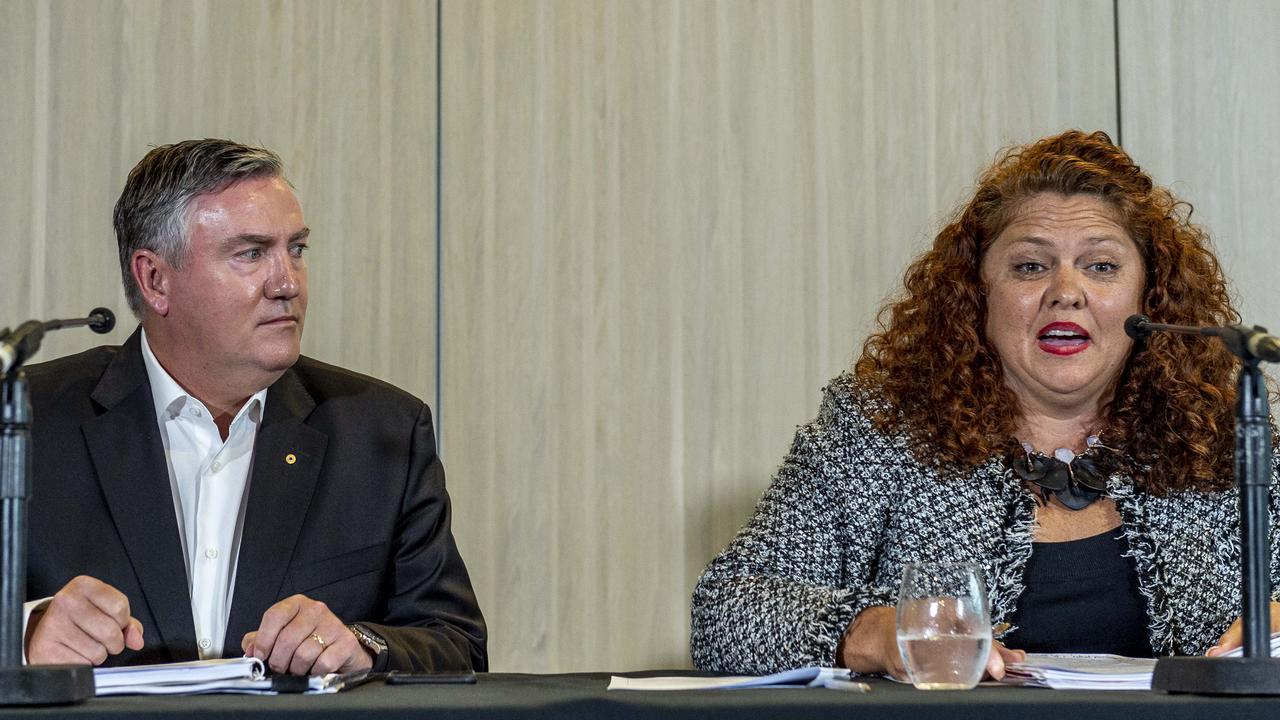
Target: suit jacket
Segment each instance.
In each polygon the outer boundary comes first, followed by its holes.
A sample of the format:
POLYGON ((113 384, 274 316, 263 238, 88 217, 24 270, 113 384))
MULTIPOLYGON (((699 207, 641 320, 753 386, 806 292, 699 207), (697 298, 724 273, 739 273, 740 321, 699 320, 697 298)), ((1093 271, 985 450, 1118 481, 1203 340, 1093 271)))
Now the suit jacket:
MULTIPOLYGON (((247 501, 224 653, 236 656, 244 633, 257 629, 263 613, 274 603, 297 592, 325 603, 344 623, 363 622, 385 639, 389 650, 375 668, 425 671, 486 670, 486 628, 450 528, 450 505, 427 406, 388 384, 303 357, 269 388, 246 491, 247 501)), ((144 628, 145 648, 110 658, 109 665, 191 660, 198 657, 188 580, 164 450, 142 354, 140 331, 121 346, 106 346, 27 368, 33 411, 33 478, 29 514, 28 598, 49 597, 76 575, 90 575, 123 591, 144 628)))

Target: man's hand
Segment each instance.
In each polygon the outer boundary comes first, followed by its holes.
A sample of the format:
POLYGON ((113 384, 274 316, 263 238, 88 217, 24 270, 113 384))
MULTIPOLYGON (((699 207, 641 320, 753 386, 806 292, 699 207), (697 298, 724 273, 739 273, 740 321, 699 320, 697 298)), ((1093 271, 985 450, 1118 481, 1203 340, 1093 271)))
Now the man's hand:
POLYGON ((294 595, 275 604, 264 613, 259 629, 244 636, 241 646, 246 655, 263 659, 273 672, 297 675, 321 675, 333 672, 345 673, 372 668, 373 659, 339 618, 330 611, 325 604, 302 595, 294 595))
POLYGON ((140 622, 131 616, 128 598, 117 589, 93 577, 77 576, 55 594, 44 610, 32 612, 27 632, 27 657, 30 664, 79 664, 100 665, 110 656, 121 652, 126 648, 139 651, 143 646, 143 628, 140 622))
MULTIPOLYGON (((1205 655, 1212 656, 1220 655, 1240 646, 1243 644, 1242 618, 1237 618, 1219 639, 1216 644, 1207 651, 1205 655)), ((1270 621, 1271 633, 1280 630, 1280 603, 1273 601, 1270 604, 1270 621)))

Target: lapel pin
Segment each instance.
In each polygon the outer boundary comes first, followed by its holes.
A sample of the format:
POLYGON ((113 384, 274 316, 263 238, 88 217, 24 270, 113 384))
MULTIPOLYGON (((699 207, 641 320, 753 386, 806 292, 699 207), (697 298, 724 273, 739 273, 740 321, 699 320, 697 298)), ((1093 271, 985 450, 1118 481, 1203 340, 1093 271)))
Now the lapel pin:
POLYGON ((287 464, 292 465, 297 462, 297 457, 294 453, 290 453, 285 456, 284 460, 287 464))

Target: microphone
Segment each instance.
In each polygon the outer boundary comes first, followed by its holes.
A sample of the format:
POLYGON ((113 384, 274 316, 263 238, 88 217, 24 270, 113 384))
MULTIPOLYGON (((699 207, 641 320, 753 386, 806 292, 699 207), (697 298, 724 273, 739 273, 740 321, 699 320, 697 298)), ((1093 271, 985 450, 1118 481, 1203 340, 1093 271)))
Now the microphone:
POLYGON ((115 325, 115 315, 109 308, 99 307, 92 310, 86 317, 69 319, 57 319, 44 322, 43 326, 46 331, 66 328, 70 327, 87 326, 96 333, 103 334, 111 331, 115 325))
POLYGON ((1258 326, 1233 325, 1223 327, 1174 325, 1154 323, 1145 315, 1137 314, 1128 317, 1124 324, 1126 335, 1135 340, 1141 340, 1156 332, 1163 332, 1220 337, 1232 353, 1245 359, 1254 358, 1267 362, 1280 363, 1280 338, 1267 333, 1265 328, 1258 326))
POLYGON ((1147 316, 1139 314, 1128 316, 1124 325, 1126 333, 1133 339, 1138 340, 1149 336, 1155 332, 1168 332, 1178 334, 1184 334, 1208 336, 1221 336, 1241 326, 1218 327, 1214 326, 1196 326, 1165 324, 1151 322, 1147 316))
POLYGON ((0 343, 0 375, 7 374, 11 368, 19 366, 28 358, 38 350, 44 334, 44 324, 35 320, 30 320, 20 325, 0 343))
POLYGON ((88 322, 88 326, 94 333, 103 334, 110 332, 115 327, 116 321, 114 314, 110 309, 103 307, 99 307, 92 310, 87 318, 88 322))
POLYGON ((103 334, 111 331, 115 325, 115 314, 108 308, 100 307, 92 310, 87 317, 70 319, 52 320, 45 322, 29 320, 10 333, 7 328, 0 334, 0 375, 6 374, 12 369, 21 365, 38 351, 45 332, 70 327, 87 326, 96 333, 103 334))
POLYGON ((1261 360, 1274 363, 1280 363, 1280 338, 1263 332, 1258 332, 1249 336, 1246 341, 1246 345, 1250 353, 1261 360))
POLYGON ((1148 327, 1150 320, 1147 316, 1140 314, 1135 314, 1128 317, 1124 324, 1124 328, 1127 335, 1134 340, 1141 340, 1147 337, 1151 332, 1148 327))

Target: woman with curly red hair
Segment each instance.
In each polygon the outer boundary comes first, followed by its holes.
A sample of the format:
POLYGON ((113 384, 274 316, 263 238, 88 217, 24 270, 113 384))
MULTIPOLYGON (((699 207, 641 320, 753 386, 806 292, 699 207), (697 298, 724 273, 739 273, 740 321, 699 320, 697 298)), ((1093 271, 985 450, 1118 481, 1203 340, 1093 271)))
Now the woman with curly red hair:
POLYGON ((1190 207, 1156 184, 1105 133, 1071 131, 1008 151, 982 175, 975 195, 907 271, 903 296, 885 307, 853 370, 829 384, 817 419, 798 430, 793 447, 746 527, 706 569, 693 595, 692 656, 702 669, 765 672, 808 665, 836 665, 905 677, 894 634, 894 597, 906 563, 934 561, 970 561, 982 567, 999 636, 987 668, 996 677, 1019 651, 1106 652, 1132 656, 1215 653, 1239 642, 1239 571, 1238 516, 1232 479, 1234 359, 1218 342, 1161 334, 1136 345, 1125 333, 1124 320, 1139 312, 1160 323, 1221 325, 1239 322, 1205 232, 1189 222, 1190 207))

